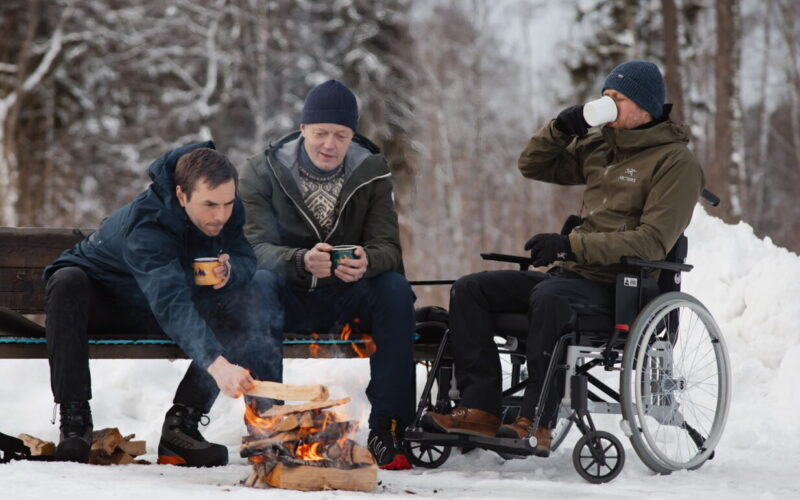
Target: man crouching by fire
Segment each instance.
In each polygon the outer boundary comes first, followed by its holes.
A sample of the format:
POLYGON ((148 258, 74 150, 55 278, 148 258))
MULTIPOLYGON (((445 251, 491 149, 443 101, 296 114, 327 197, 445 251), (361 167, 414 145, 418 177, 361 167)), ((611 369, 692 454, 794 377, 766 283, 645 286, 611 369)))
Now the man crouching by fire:
MULTIPOLYGON (((105 219, 98 230, 59 257, 45 269, 46 291, 46 334, 54 401, 60 405, 60 438, 55 457, 61 460, 88 462, 93 425, 90 407, 91 392, 87 333, 102 332, 166 333, 192 360, 164 420, 158 452, 158 463, 198 466, 224 466, 228 460, 227 447, 207 442, 198 431, 199 420, 209 411, 219 392, 235 399, 250 389, 254 379, 280 381, 282 370, 282 332, 265 305, 278 301, 263 284, 264 272, 256 272, 255 254, 243 234, 244 210, 237 193, 238 173, 226 157, 215 150, 212 141, 177 148, 158 159, 148 167, 152 183, 146 191, 105 219), (208 261, 205 274, 198 265, 197 277, 192 267, 198 258, 208 261)), ((259 401, 260 406, 270 405, 270 401, 259 401)))

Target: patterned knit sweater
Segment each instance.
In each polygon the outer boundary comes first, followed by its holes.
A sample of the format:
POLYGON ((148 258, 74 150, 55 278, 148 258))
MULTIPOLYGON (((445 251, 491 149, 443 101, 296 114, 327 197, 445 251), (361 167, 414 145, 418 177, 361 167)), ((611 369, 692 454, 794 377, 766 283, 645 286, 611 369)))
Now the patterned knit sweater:
POLYGON ((301 143, 298 154, 300 186, 305 203, 324 231, 323 237, 327 237, 332 229, 338 213, 337 206, 338 198, 344 183, 345 171, 343 164, 331 171, 327 172, 316 167, 311 161, 301 143))

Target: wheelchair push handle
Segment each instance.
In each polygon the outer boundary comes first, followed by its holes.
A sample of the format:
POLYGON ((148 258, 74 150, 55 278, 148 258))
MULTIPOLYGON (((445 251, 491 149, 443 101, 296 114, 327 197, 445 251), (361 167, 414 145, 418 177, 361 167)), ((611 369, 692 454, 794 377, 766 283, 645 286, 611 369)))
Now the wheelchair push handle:
POLYGON ((485 260, 513 263, 518 264, 521 270, 527 270, 532 264, 532 259, 528 257, 495 253, 482 253, 479 255, 485 260))

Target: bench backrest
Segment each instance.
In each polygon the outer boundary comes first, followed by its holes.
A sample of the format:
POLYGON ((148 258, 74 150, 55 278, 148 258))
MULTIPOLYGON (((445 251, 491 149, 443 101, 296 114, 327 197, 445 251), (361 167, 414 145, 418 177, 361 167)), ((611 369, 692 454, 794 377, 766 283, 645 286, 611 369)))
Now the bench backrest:
POLYGON ((42 279, 43 269, 52 262, 65 250, 72 247, 93 231, 92 229, 47 228, 22 228, 0 227, 0 306, 25 314, 42 314, 44 304, 44 283, 42 279))

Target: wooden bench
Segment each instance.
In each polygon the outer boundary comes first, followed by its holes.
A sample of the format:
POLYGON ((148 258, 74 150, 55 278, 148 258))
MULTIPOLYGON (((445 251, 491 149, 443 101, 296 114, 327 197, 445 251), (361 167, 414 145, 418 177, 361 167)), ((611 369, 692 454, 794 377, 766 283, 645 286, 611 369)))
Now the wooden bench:
MULTIPOLYGON (((92 229, 34 228, 18 228, 0 227, 0 359, 14 359, 47 358, 45 332, 42 326, 25 315, 43 315, 45 284, 42 279, 42 270, 66 249, 71 247, 91 233, 92 229)), ((174 359, 186 358, 185 353, 164 334, 120 334, 111 332, 90 336, 89 354, 91 358, 174 359)), ((359 353, 366 347, 363 340, 343 340, 332 334, 324 334, 314 338, 307 336, 286 333, 284 343, 284 358, 347 358, 360 357, 359 353)), ((437 344, 415 341, 414 358, 418 361, 430 361, 435 356, 437 344)), ((445 326, 436 321, 418 322, 418 328, 441 328, 445 326)), ((411 284, 444 284, 448 282, 417 282, 411 284)))

